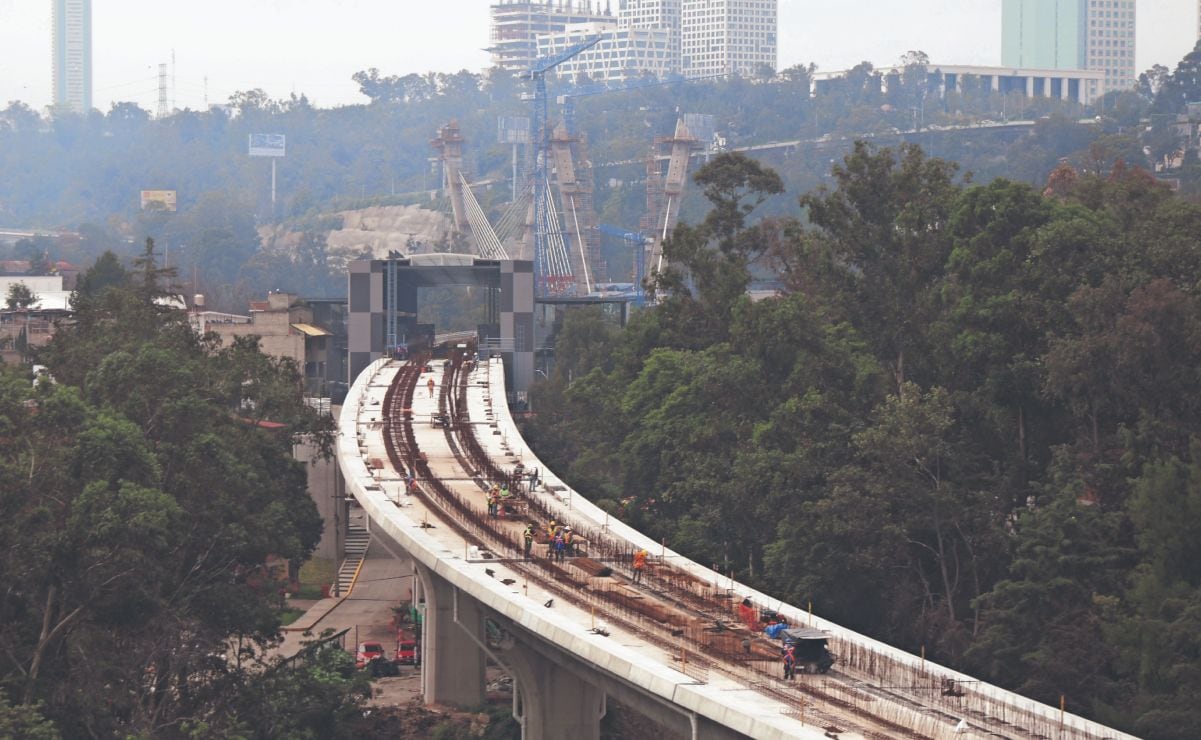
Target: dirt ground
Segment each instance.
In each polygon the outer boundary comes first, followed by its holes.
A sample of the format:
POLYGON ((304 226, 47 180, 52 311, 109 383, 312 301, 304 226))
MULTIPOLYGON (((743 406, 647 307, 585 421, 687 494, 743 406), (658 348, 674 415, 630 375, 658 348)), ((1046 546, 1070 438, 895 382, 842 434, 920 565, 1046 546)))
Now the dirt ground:
POLYGON ((397 707, 407 705, 415 700, 420 701, 421 697, 421 675, 413 667, 400 667, 401 675, 397 677, 388 677, 376 679, 372 685, 372 697, 368 702, 368 706, 377 707, 397 707))
POLYGON ((489 707, 487 712, 472 712, 437 706, 424 706, 420 691, 420 670, 413 667, 401 667, 401 676, 376 679, 372 685, 373 694, 368 702, 363 725, 360 729, 365 737, 409 738, 426 740, 436 732, 440 738, 484 738, 488 739, 518 737, 521 733, 508 715, 511 695, 506 693, 508 686, 506 679, 494 669, 488 670, 489 707))

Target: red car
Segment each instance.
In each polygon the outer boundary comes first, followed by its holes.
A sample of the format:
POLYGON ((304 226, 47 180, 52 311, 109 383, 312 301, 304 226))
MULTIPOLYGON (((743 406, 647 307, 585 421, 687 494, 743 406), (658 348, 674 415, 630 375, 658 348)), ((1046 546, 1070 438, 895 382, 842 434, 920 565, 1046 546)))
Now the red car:
POLYGON ((381 643, 375 642, 365 642, 359 644, 355 659, 356 667, 360 669, 365 668, 372 659, 384 657, 385 651, 381 643))
POLYGON ((412 640, 401 640, 398 644, 395 655, 394 662, 399 665, 418 665, 418 650, 416 641, 412 640))

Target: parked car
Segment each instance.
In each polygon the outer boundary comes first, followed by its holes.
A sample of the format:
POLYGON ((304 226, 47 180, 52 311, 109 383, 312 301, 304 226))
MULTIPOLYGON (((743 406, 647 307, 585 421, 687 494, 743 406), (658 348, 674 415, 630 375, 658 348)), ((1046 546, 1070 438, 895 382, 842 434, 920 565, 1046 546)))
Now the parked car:
POLYGON ((394 662, 399 665, 417 665, 419 661, 418 648, 417 644, 415 640, 410 640, 402 639, 398 643, 395 655, 394 662))
POLYGON ((356 668, 362 669, 371 661, 375 659, 384 657, 385 651, 381 643, 375 642, 365 642, 359 644, 355 659, 356 668))

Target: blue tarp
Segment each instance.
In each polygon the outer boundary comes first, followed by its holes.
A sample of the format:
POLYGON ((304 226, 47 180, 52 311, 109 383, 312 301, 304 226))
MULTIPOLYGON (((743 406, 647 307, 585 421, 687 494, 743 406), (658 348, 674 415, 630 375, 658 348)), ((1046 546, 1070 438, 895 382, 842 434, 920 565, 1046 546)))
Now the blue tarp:
POLYGON ((784 630, 788 629, 789 625, 782 623, 778 623, 767 626, 763 631, 765 635, 772 639, 779 639, 780 635, 784 630))

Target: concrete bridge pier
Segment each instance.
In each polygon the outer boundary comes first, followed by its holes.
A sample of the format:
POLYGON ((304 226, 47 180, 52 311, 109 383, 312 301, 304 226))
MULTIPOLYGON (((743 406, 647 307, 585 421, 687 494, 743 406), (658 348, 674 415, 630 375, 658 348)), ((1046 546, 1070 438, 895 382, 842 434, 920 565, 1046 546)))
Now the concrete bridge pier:
POLYGON ((523 726, 523 740, 546 740, 566 737, 596 740, 610 699, 659 723, 673 736, 695 740, 744 740, 745 736, 683 707, 674 706, 639 686, 595 666, 590 666, 498 615, 492 615, 493 630, 502 637, 490 654, 514 677, 514 715, 523 726))
POLYGON ((441 704, 462 707, 478 707, 485 701, 485 655, 480 646, 484 632, 484 622, 479 603, 472 599, 455 598, 455 588, 423 564, 414 563, 421 596, 425 598, 425 608, 422 643, 422 691, 426 704, 441 704))
POLYGON ((602 690, 570 671, 533 651, 512 651, 504 657, 514 674, 514 716, 523 727, 522 740, 547 740, 557 738, 571 738, 575 740, 600 740, 600 721, 605 714, 606 698, 602 690))

